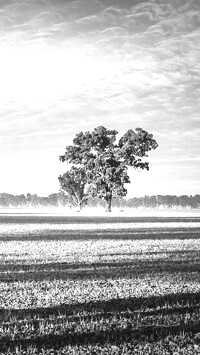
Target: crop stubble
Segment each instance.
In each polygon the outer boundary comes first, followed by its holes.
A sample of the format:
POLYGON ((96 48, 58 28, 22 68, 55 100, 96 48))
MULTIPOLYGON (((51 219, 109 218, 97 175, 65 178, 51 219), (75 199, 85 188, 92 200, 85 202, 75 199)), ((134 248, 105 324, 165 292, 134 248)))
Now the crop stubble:
MULTIPOLYGON (((29 353, 34 354, 128 354, 165 354, 200 354, 199 340, 200 281, 199 277, 200 259, 200 238, 197 219, 188 221, 193 225, 185 227, 182 221, 176 220, 177 227, 155 227, 155 222, 171 222, 167 220, 140 220, 136 223, 148 222, 154 224, 149 227, 132 228, 108 229, 99 228, 98 224, 109 223, 108 221, 96 220, 97 229, 71 230, 65 227, 64 220, 59 220, 60 228, 55 227, 56 219, 46 218, 40 224, 33 215, 34 228, 30 220, 15 218, 0 220, 2 227, 0 237, 0 338, 1 354, 29 353)), ((88 223, 95 223, 91 219, 88 223)), ((133 219, 128 222, 135 223, 133 219)))

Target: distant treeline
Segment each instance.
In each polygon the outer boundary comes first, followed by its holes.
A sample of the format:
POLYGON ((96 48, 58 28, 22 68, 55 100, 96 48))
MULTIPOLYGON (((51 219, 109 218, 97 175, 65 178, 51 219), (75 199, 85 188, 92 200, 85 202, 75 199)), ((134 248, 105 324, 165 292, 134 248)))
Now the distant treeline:
MULTIPOLYGON (((113 207, 122 208, 177 208, 183 208, 200 209, 200 195, 196 195, 192 196, 184 195, 179 196, 171 195, 152 195, 154 196, 135 197, 127 199, 119 198, 113 198, 113 207)), ((29 194, 14 195, 7 193, 0 193, 0 207, 5 208, 13 207, 14 208, 23 208, 30 207, 28 208, 51 207, 74 207, 71 198, 61 193, 55 193, 51 194, 47 197, 42 197, 35 194, 29 194)), ((90 198, 87 205, 90 207, 99 207, 104 206, 104 203, 98 198, 90 198)))

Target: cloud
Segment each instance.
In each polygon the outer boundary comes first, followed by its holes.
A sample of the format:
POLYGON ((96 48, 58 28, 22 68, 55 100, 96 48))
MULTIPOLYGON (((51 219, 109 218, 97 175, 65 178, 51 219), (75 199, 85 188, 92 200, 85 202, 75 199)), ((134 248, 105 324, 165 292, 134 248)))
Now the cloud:
POLYGON ((168 161, 167 169, 172 174, 170 166, 180 159, 180 170, 185 163, 186 171, 194 162, 194 169, 185 179, 199 178, 196 168, 200 151, 199 142, 200 125, 199 116, 200 104, 199 100, 200 88, 200 52, 199 48, 200 32, 200 1, 178 0, 163 0, 147 1, 117 0, 85 1, 79 0, 7 1, 2 0, 0 6, 0 72, 1 76, 0 89, 1 108, 0 115, 1 128, 0 145, 5 152, 46 149, 50 146, 59 149, 65 146, 79 130, 89 130, 100 124, 116 128, 121 132, 140 126, 156 134, 159 141, 159 149, 154 153, 155 163, 162 157, 163 161, 168 161))

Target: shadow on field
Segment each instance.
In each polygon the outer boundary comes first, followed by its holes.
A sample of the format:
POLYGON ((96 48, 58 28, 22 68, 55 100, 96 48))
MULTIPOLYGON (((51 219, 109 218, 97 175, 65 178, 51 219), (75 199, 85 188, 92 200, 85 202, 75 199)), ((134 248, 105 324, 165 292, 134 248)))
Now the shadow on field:
POLYGON ((7 223, 11 224, 15 223, 26 224, 40 224, 45 223, 52 224, 56 223, 57 224, 86 224, 93 223, 97 224, 108 223, 139 223, 146 222, 150 223, 159 222, 200 222, 200 217, 196 217, 192 216, 192 217, 187 216, 179 217, 139 217, 117 216, 113 216, 108 214, 108 216, 67 216, 51 215, 45 216, 41 214, 37 216, 37 215, 29 213, 23 214, 18 213, 14 214, 10 213, 0 214, 0 223, 7 223))
POLYGON ((189 292, 181 293, 169 294, 161 296, 137 297, 113 299, 105 301, 100 301, 83 303, 69 304, 61 304, 57 306, 44 308, 44 307, 39 308, 17 309, 4 309, 0 308, 0 321, 9 321, 11 317, 16 317, 16 319, 23 319, 28 317, 33 318, 43 318, 51 316, 60 316, 60 314, 64 314, 67 316, 78 314, 78 315, 93 312, 108 313, 112 312, 120 314, 120 312, 138 312, 136 311, 144 312, 153 312, 154 315, 157 311, 163 313, 179 309, 187 309, 189 310, 196 307, 200 307, 200 292, 189 293, 189 292))
POLYGON ((134 329, 131 325, 125 329, 118 329, 111 326, 109 330, 94 332, 90 332, 74 333, 71 331, 65 332, 61 335, 52 334, 41 336, 36 336, 35 338, 29 339, 13 340, 9 341, 5 339, 5 341, 0 340, 0 344, 3 351, 7 350, 8 348, 12 349, 18 346, 25 348, 29 346, 37 346, 38 349, 42 348, 58 350, 58 349, 67 345, 77 345, 100 344, 102 345, 107 343, 112 344, 118 345, 124 342, 138 343, 145 340, 147 341, 154 342, 165 337, 170 334, 173 334, 173 336, 180 334, 181 332, 193 334, 199 330, 200 326, 200 322, 195 324, 166 326, 167 327, 159 326, 147 326, 134 329))
MULTIPOLYGON (((185 254, 184 252, 173 254, 169 253, 169 256, 164 258, 160 257, 155 259, 150 257, 140 261, 139 257, 134 260, 110 261, 111 262, 101 260, 101 256, 98 262, 84 263, 83 262, 77 263, 69 263, 63 262, 59 263, 23 264, 8 263, 0 265, 0 282, 26 281, 31 280, 37 281, 48 280, 67 280, 100 279, 98 278, 105 279, 119 277, 127 277, 138 276, 146 274, 148 275, 165 272, 172 275, 175 273, 190 273, 194 272, 195 274, 190 276, 196 281, 198 277, 196 273, 200 272, 200 255, 199 251, 192 251, 189 255, 188 250, 185 254)), ((126 255, 130 257, 130 253, 126 255)))
POLYGON ((171 325, 151 325, 137 326, 131 322, 122 327, 118 328, 115 324, 111 324, 109 328, 104 330, 91 331, 86 329, 78 331, 75 329, 66 330, 59 334, 38 335, 37 330, 37 319, 46 317, 52 320, 51 316, 58 317, 62 314, 68 316, 72 315, 72 321, 79 317, 82 319, 82 314, 88 317, 85 312, 100 312, 101 316, 105 318, 107 314, 121 315, 119 314, 125 311, 129 314, 139 309, 144 316, 148 314, 157 315, 170 314, 180 312, 187 314, 195 310, 199 311, 200 292, 197 293, 188 293, 172 294, 164 296, 155 296, 147 298, 140 298, 120 299, 91 303, 68 305, 61 305, 57 307, 32 309, 10 310, 0 310, 1 321, 6 322, 16 316, 16 321, 20 319, 27 319, 28 323, 32 318, 36 331, 35 336, 28 338, 17 338, 12 340, 5 336, 1 337, 0 341, 0 345, 3 351, 9 348, 13 348, 20 345, 23 349, 31 345, 35 345, 39 348, 42 347, 55 349, 67 345, 100 344, 110 343, 111 344, 119 344, 123 342, 140 342, 146 340, 152 342, 165 337, 170 334, 174 335, 184 333, 196 334, 200 328, 200 323, 199 319, 194 321, 182 322, 171 325))
POLYGON ((79 240, 84 241, 93 240, 91 241, 100 240, 147 240, 182 239, 180 240, 189 239, 200 239, 200 229, 195 227, 185 228, 169 228, 163 229, 156 228, 126 229, 118 229, 88 230, 64 230, 52 230, 49 223, 49 228, 42 231, 38 229, 38 232, 28 232, 28 230, 26 234, 16 234, 11 232, 5 233, 0 233, 0 242, 23 241, 54 241, 52 240, 61 241, 75 241, 79 240))

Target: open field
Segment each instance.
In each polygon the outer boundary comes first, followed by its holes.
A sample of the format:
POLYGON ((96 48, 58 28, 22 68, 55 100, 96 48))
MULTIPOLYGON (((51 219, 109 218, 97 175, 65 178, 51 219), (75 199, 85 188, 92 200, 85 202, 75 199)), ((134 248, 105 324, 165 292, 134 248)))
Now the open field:
POLYGON ((136 354, 175 354, 200 354, 200 216, 170 217, 130 217, 98 217, 43 215, 28 214, 24 215, 9 214, 0 214, 0 354, 136 354))

